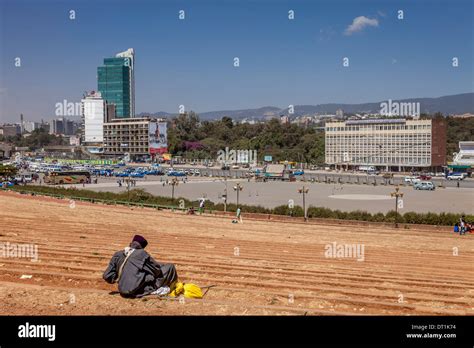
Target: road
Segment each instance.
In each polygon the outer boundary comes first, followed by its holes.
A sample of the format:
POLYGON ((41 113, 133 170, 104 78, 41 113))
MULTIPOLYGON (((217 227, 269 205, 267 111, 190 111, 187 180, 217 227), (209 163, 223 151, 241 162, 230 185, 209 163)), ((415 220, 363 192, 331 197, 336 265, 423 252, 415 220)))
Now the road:
MULTIPOLYGON (((314 180, 318 182, 363 184, 373 184, 374 182, 377 184, 388 183, 389 181, 385 179, 380 175, 369 175, 362 173, 341 172, 311 171, 305 171, 304 176, 297 176, 297 180, 303 180, 310 181, 314 180)), ((183 169, 199 169, 201 175, 206 176, 212 175, 212 177, 244 178, 249 169, 238 169, 222 170, 216 167, 210 168, 200 166, 182 165, 175 165, 174 168, 178 170, 183 169)), ((442 185, 448 187, 457 187, 458 183, 463 188, 474 188, 474 179, 472 178, 465 179, 461 181, 448 180, 443 177, 434 177, 430 180, 437 186, 442 185)), ((390 178, 390 183, 394 185, 404 184, 404 175, 395 175, 391 180, 390 178)), ((168 166, 164 165, 163 167, 167 168, 168 166)))

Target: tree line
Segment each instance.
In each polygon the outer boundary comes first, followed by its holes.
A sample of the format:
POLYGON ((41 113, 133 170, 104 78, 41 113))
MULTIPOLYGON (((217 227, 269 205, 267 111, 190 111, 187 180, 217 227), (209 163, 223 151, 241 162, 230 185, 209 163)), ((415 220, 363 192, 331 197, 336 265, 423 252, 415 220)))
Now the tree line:
POLYGON ((245 123, 234 124, 230 117, 224 117, 220 120, 214 121, 200 121, 197 114, 191 112, 187 114, 182 114, 171 120, 168 130, 168 141, 170 153, 192 159, 205 159, 215 158, 218 151, 226 148, 238 150, 257 150, 258 160, 263 160, 263 156, 270 155, 275 160, 285 160, 318 164, 324 164, 324 131, 311 127, 305 127, 294 124, 281 124, 278 118, 264 123, 252 124, 245 123))

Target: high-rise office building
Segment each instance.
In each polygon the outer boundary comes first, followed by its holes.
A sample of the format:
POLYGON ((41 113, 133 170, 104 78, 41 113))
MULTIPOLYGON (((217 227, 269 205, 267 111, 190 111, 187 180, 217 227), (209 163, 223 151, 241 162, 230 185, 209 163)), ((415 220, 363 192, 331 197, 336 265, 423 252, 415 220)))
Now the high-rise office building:
POLYGON ((98 90, 101 94, 103 99, 109 104, 115 104, 115 110, 116 118, 127 118, 135 116, 135 98, 134 75, 134 50, 131 48, 126 51, 118 53, 114 58, 105 58, 103 66, 98 67, 98 90))

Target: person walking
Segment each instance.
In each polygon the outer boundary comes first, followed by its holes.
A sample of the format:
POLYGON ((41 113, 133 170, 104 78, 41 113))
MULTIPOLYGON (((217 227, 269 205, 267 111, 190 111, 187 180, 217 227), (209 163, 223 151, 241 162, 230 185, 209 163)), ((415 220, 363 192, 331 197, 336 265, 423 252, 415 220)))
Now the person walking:
POLYGON ((466 225, 465 216, 463 216, 465 215, 461 216, 459 223, 460 231, 460 235, 464 235, 466 231, 466 225))
POLYGON ((204 212, 205 202, 205 200, 203 199, 201 199, 199 205, 199 211, 200 215, 204 212))

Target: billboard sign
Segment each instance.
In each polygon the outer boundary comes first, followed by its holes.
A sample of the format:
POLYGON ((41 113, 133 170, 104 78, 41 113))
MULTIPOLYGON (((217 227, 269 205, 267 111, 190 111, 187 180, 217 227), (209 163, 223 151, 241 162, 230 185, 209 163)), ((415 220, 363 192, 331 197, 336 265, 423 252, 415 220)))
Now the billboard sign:
POLYGON ((167 123, 162 121, 155 122, 149 122, 149 154, 153 155, 166 153, 168 151, 167 140, 167 123))
POLYGON ((267 162, 271 162, 272 160, 272 156, 268 155, 265 155, 264 157, 264 161, 267 162))

